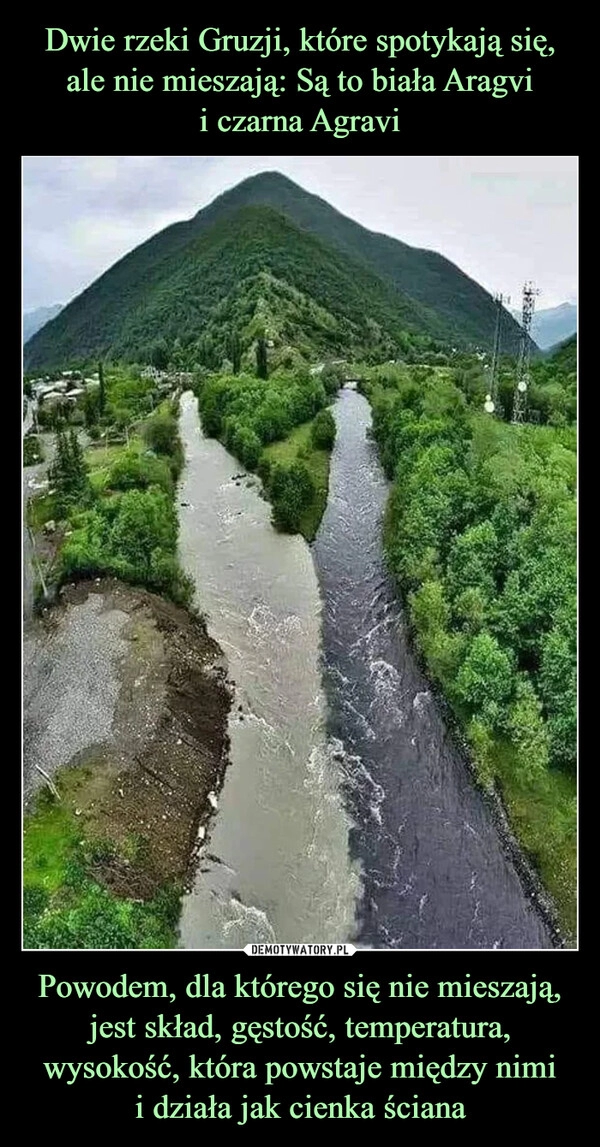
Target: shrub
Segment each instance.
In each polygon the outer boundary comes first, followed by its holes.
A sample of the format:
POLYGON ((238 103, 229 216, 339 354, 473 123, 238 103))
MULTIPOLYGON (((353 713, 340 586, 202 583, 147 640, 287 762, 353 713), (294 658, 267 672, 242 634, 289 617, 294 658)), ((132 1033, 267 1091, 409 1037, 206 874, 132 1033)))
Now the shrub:
POLYGON ((313 446, 319 449, 332 449, 335 439, 336 427, 332 412, 328 409, 322 409, 316 415, 313 421, 311 429, 311 439, 313 446))
POLYGON ((145 490, 133 489, 98 502, 97 507, 76 516, 73 533, 66 540, 62 550, 62 578, 106 573, 165 592, 180 604, 190 604, 194 586, 179 567, 176 557, 177 518, 170 496, 156 486, 145 490))
POLYGON ((151 486, 157 486, 167 493, 172 493, 173 487, 173 480, 168 463, 162 458, 139 454, 131 448, 115 461, 109 472, 107 483, 108 489, 119 490, 127 490, 135 488, 146 489, 151 486))
POLYGON ((169 411, 157 411, 145 424, 143 430, 143 437, 147 444, 155 453, 170 456, 175 454, 178 442, 178 430, 176 418, 169 411))
POLYGON ((311 501, 315 493, 314 483, 306 466, 300 461, 296 461, 291 466, 277 465, 272 472, 269 484, 269 492, 273 505, 273 523, 276 529, 286 532, 296 532, 299 528, 300 518, 303 510, 311 501))

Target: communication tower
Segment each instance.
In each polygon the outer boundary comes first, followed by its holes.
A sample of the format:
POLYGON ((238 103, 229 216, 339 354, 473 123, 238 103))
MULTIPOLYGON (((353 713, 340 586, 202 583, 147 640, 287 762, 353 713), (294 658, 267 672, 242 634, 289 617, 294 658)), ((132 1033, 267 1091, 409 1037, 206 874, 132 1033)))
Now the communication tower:
POLYGON ((521 331, 520 343, 515 388, 513 402, 512 423, 521 423, 525 420, 527 396, 530 380, 529 368, 531 347, 531 339, 530 334, 535 304, 535 297, 540 293, 531 282, 525 282, 523 289, 521 331))
POLYGON ((499 293, 495 295, 496 318, 491 368, 489 382, 489 392, 486 396, 484 408, 488 413, 498 412, 498 398, 499 366, 501 339, 503 305, 510 302, 510 296, 504 296, 499 293))

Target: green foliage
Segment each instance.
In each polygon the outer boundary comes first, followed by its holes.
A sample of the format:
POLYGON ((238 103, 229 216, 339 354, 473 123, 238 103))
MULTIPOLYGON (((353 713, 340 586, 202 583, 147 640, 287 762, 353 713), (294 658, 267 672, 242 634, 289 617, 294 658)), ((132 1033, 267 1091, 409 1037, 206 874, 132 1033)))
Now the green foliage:
POLYGON ((510 659, 492 635, 484 632, 476 635, 468 645, 466 655, 457 677, 455 689, 458 700, 468 706, 472 712, 480 712, 485 715, 501 713, 512 693, 513 685, 513 671, 510 659))
POLYGON ((88 386, 83 399, 84 417, 85 427, 90 431, 97 426, 100 416, 101 411, 100 394, 99 388, 88 386))
POLYGON ((106 404, 105 421, 124 427, 130 425, 149 413, 154 405, 154 382, 150 379, 141 377, 131 368, 125 368, 113 365, 106 377, 106 404))
POLYGON ((328 397, 332 397, 337 394, 344 378, 344 369, 341 365, 331 364, 327 363, 318 375, 328 397))
POLYGON ((466 730, 483 785, 498 779, 520 837, 536 860, 570 927, 573 919, 574 877, 574 820, 572 809, 576 747, 576 687, 575 440, 571 429, 529 425, 512 426, 471 409, 464 379, 441 368, 426 372, 407 365, 368 370, 364 386, 373 406, 373 426, 386 470, 394 482, 386 516, 385 543, 391 571, 408 595, 409 615, 432 677, 440 683, 466 730))
POLYGON ((529 760, 533 774, 540 774, 550 765, 573 766, 575 754, 575 503, 576 460, 564 433, 548 427, 524 426, 516 429, 479 413, 469 415, 463 395, 444 368, 393 366, 370 371, 365 385, 373 406, 373 426, 388 473, 395 478, 386 521, 386 547, 392 572, 408 591, 411 617, 431 671, 473 729, 484 727, 510 739, 520 758, 529 760))
POLYGON ((107 487, 112 490, 146 489, 151 486, 157 486, 167 493, 172 495, 173 489, 173 478, 167 461, 163 458, 145 454, 141 454, 133 447, 124 452, 118 457, 110 468, 106 482, 107 487))
POLYGON ((481 718, 476 718, 468 724, 467 729, 469 740, 474 751, 474 756, 479 780, 485 788, 493 788, 494 778, 494 763, 493 759, 495 738, 493 732, 481 718))
POLYGON ((311 431, 311 439, 314 446, 319 449, 324 449, 331 450, 335 441, 336 427, 332 412, 328 409, 323 409, 317 413, 313 421, 311 431))
POLYGON ((515 699, 510 711, 508 725, 510 740, 517 750, 518 770, 521 778, 532 784, 544 776, 549 763, 549 738, 548 729, 543 719, 542 706, 530 679, 522 674, 515 686, 515 699))
POLYGON ((227 350, 232 363, 232 371, 234 375, 239 374, 241 368, 242 352, 242 345, 238 331, 236 330, 229 335, 227 350))
POLYGON ((159 454, 172 455, 175 451, 177 443, 178 433, 177 421, 169 411, 158 411, 146 423, 143 429, 143 436, 149 448, 159 454))
POLYGON ((67 517, 73 508, 85 506, 92 500, 92 492, 87 468, 76 431, 72 429, 68 432, 59 428, 56 440, 56 456, 49 470, 49 480, 55 491, 55 504, 57 515, 61 518, 67 517))
POLYGON ((171 501, 161 490, 132 490, 124 493, 119 500, 118 512, 111 526, 109 548, 128 576, 146 582, 151 580, 151 572, 157 560, 157 551, 173 551, 176 543, 176 518, 171 501))
POLYGON ((176 560, 177 519, 171 496, 155 486, 146 489, 132 489, 108 499, 101 499, 94 508, 77 516, 72 534, 66 539, 61 552, 62 578, 105 573, 164 592, 178 601, 190 601, 190 583, 181 573, 176 560))
POLYGON ((310 540, 314 537, 326 503, 328 475, 328 449, 336 432, 331 412, 324 410, 327 397, 322 381, 305 369, 286 371, 280 369, 264 380, 248 374, 224 375, 203 379, 196 388, 203 428, 207 435, 218 437, 246 468, 258 470, 273 506, 273 522, 279 530, 294 532, 300 529, 310 540))
POLYGON ((261 442, 257 434, 249 427, 239 424, 231 441, 230 447, 246 468, 253 470, 257 467, 260 458, 261 450, 261 442))
POLYGON ((312 420, 294 428, 285 439, 268 445, 262 453, 258 468, 268 496, 270 476, 277 465, 282 465, 287 468, 294 462, 299 460, 308 468, 313 483, 314 493, 310 501, 300 515, 298 529, 310 543, 315 537, 327 504, 329 477, 330 451, 315 447, 312 440, 312 420))
POLYGON ((149 448, 157 454, 167 458, 172 477, 176 479, 179 475, 183 466, 183 454, 179 437, 177 419, 173 409, 160 407, 143 426, 143 436, 149 448))
MULTIPOLYGON (((175 415, 170 407, 156 412, 146 423, 144 429, 146 440, 153 444, 154 451, 143 453, 140 439, 133 441, 129 448, 111 447, 110 451, 101 450, 88 452, 95 466, 94 483, 100 495, 90 509, 83 509, 89 500, 70 501, 67 506, 72 528, 61 549, 59 575, 61 579, 107 574, 162 592, 180 604, 190 605, 194 590, 193 582, 181 569, 177 560, 177 516, 174 504, 174 480, 181 466, 182 454, 175 415)), ((57 464, 63 467, 62 457, 69 442, 64 436, 58 445, 57 464)))
POLYGON ((166 340, 162 338, 153 343, 150 347, 148 356, 151 364, 159 371, 166 371, 169 360, 169 349, 166 340))
MULTIPOLYGON (((235 329, 248 347, 265 328, 280 348, 297 347, 305 359, 347 355, 350 347, 378 361, 409 354, 435 339, 452 339, 455 345, 490 343, 494 326, 494 302, 482 288, 443 257, 370 232, 279 176, 264 174, 231 190, 189 221, 166 228, 119 261, 30 339, 26 348, 26 369, 60 365, 70 359, 96 360, 100 354, 128 361, 150 361, 165 370, 178 338, 188 368, 198 363, 218 370, 227 352, 227 332, 235 329)), ((507 318, 505 344, 513 351, 516 347, 517 325, 507 318)))
POLYGON ((575 421, 577 412, 577 338, 575 335, 533 365, 531 373, 532 379, 528 398, 530 407, 537 411, 540 421, 556 426, 562 426, 575 421))
POLYGON ((238 452, 237 443, 245 450, 255 451, 256 441, 263 445, 285 438, 294 427, 312 418, 326 404, 326 394, 320 381, 304 371, 289 372, 279 371, 264 381, 247 374, 218 376, 203 383, 197 394, 204 432, 210 436, 220 437, 228 448, 239 456, 245 465, 251 466, 238 452), (240 430, 252 432, 252 438, 245 433, 240 437, 240 430))
POLYGON ((24 915, 32 920, 36 919, 41 916, 48 905, 50 898, 49 892, 45 888, 37 886, 24 887, 23 894, 23 907, 24 915))
POLYGON ((29 948, 90 949, 127 949, 172 947, 173 943, 173 930, 179 917, 180 889, 166 887, 158 893, 154 900, 143 903, 113 897, 110 892, 83 874, 78 888, 67 895, 49 902, 47 895, 44 910, 39 910, 44 893, 41 889, 24 889, 24 947, 29 948))
POLYGON ((264 336, 260 336, 257 341, 256 348, 256 374, 258 378, 266 380, 268 376, 268 360, 267 343, 264 336))
POLYGON ((577 690, 575 636, 576 629, 574 616, 568 630, 559 617, 557 624, 542 638, 539 676, 538 680, 540 696, 548 716, 548 730, 552 758, 574 772, 576 767, 576 736, 577 690))
POLYGON ((98 413, 101 418, 104 414, 106 405, 106 390, 103 366, 102 362, 99 362, 98 367, 99 386, 98 389, 98 413))
POLYGON ((275 466, 270 477, 268 490, 273 506, 273 523, 276 529, 287 532, 296 532, 299 528, 302 512, 314 496, 314 484, 309 470, 303 462, 297 460, 288 467, 281 465, 275 466))
POLYGON ((69 768, 56 777, 63 798, 57 802, 46 789, 38 794, 33 811, 26 816, 24 826, 23 911, 23 940, 25 948, 114 948, 123 949, 172 947, 180 908, 181 888, 173 884, 163 885, 152 898, 143 902, 117 897, 95 879, 99 870, 112 861, 144 864, 132 838, 121 845, 107 837, 86 837, 87 823, 75 816, 78 788, 85 779, 80 770, 69 768))

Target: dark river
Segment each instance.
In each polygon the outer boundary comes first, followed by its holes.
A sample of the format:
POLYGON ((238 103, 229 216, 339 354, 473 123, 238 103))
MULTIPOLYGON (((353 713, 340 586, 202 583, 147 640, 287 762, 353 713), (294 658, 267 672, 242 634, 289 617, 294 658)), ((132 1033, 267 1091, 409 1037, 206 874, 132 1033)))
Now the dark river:
POLYGON ((443 716, 413 656, 403 625, 402 610, 384 567, 382 551, 382 519, 389 487, 378 461, 376 447, 366 435, 371 421, 368 401, 352 390, 344 389, 334 409, 338 433, 332 463, 328 505, 313 550, 323 598, 323 634, 326 690, 330 708, 329 729, 345 746, 343 795, 355 826, 351 833, 351 850, 362 862, 363 895, 358 910, 358 935, 362 943, 375 947, 408 948, 551 948, 550 935, 524 889, 507 854, 494 821, 447 730, 443 716))
POLYGON ((196 580, 198 604, 227 657, 236 692, 230 720, 231 761, 209 837, 202 844, 194 887, 184 901, 179 943, 186 948, 238 948, 255 941, 353 942, 375 948, 551 948, 550 933, 518 876, 492 813, 475 787, 414 658, 403 627, 402 612, 382 564, 382 516, 388 490, 373 443, 367 437, 371 411, 365 398, 346 388, 334 408, 338 432, 332 460, 329 501, 312 553, 301 538, 275 534, 270 525, 270 510, 255 485, 236 478, 239 466, 218 442, 203 437, 193 396, 183 396, 181 426, 187 461, 181 487, 180 540, 183 564, 196 580))

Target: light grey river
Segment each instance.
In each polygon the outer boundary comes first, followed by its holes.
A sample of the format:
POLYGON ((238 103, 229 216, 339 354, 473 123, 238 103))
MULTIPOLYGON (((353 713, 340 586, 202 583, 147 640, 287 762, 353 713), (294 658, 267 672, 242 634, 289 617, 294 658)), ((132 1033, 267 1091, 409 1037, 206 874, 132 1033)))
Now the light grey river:
POLYGON ((320 658, 321 603, 311 551, 301 537, 276 534, 270 524, 270 507, 246 480, 233 480, 240 467, 217 441, 203 437, 200 430, 195 399, 188 394, 182 397, 181 434, 187 460, 180 495, 180 546, 183 565, 196 581, 198 605, 207 618, 209 631, 223 648, 236 689, 230 720, 231 760, 210 837, 201 854, 194 890, 184 901, 180 930, 183 947, 241 947, 253 941, 321 941, 332 937, 346 939, 352 931, 359 885, 357 864, 350 860, 348 845, 349 819, 343 804, 338 765, 327 742, 325 701, 321 685, 320 658))
POLYGON ((231 760, 209 838, 203 845, 193 890, 184 899, 179 942, 186 948, 240 947, 252 941, 351 941, 378 948, 551 948, 552 937, 537 904, 535 890, 521 879, 496 817, 478 792, 412 653, 403 625, 401 608, 383 566, 381 523, 388 488, 369 436, 370 410, 364 397, 344 389, 334 407, 337 429, 327 509, 312 552, 301 538, 276 534, 270 525, 270 508, 246 479, 234 479, 240 467, 219 443, 201 435, 194 397, 182 396, 181 432, 187 460, 180 492, 180 545, 183 564, 196 581, 198 603, 227 658, 236 693, 230 718, 231 760))

